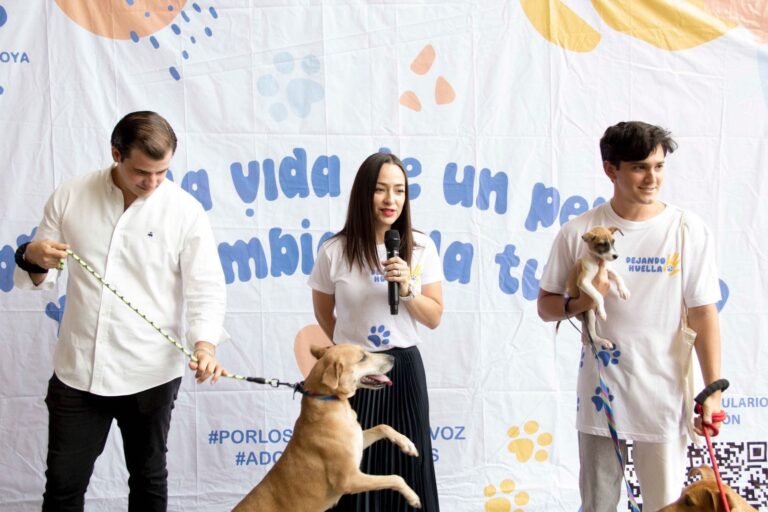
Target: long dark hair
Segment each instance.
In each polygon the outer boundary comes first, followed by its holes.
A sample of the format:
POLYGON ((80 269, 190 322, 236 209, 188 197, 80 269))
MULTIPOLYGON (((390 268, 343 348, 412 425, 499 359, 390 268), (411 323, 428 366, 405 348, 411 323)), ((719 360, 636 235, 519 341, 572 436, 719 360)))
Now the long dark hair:
POLYGON ((380 170, 384 164, 393 164, 401 169, 405 178, 405 198, 400 216, 391 227, 399 232, 401 241, 399 252, 400 257, 410 265, 414 244, 411 220, 407 176, 403 164, 398 157, 392 154, 379 152, 371 155, 364 160, 357 172, 351 190, 345 225, 333 238, 345 238, 345 258, 351 269, 353 264, 357 264, 362 268, 379 269, 380 265, 376 247, 375 230, 372 204, 380 170))

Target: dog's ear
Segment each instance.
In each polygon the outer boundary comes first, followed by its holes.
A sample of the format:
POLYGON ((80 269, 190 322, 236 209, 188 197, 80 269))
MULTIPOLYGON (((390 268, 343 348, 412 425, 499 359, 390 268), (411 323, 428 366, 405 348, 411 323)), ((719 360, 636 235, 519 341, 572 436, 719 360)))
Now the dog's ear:
POLYGON ((322 378, 322 383, 328 387, 332 390, 336 390, 339 385, 339 380, 343 372, 343 363, 339 361, 334 361, 333 363, 328 365, 328 367, 324 370, 322 378))
POLYGON ((329 347, 325 346, 317 346, 313 345, 311 346, 310 347, 310 352, 316 359, 320 359, 325 353, 329 347))
POLYGON ((595 239, 595 235, 590 232, 588 232, 581 236, 583 241, 587 242, 588 243, 595 239))
POLYGON ((613 226, 615 227, 610 227, 608 228, 611 233, 614 234, 618 231, 623 237, 624 235, 620 228, 613 226))
POLYGON ((688 475, 690 477, 696 476, 700 476, 702 480, 710 480, 710 479, 714 480, 715 478, 712 468, 706 465, 700 465, 702 466, 692 468, 689 470, 688 475))

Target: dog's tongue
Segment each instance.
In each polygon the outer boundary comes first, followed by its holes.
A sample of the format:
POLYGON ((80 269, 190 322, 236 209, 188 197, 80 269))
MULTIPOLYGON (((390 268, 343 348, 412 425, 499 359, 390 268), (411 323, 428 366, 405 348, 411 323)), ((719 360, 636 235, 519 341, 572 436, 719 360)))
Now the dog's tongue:
POLYGON ((384 375, 370 375, 367 377, 374 381, 391 386, 392 384, 391 380, 386 376, 384 375))

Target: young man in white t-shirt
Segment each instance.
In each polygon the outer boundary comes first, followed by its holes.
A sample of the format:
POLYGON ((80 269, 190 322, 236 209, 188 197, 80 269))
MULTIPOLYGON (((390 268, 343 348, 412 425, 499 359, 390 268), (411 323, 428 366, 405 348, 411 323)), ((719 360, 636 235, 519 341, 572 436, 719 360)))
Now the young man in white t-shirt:
MULTIPOLYGON (((617 345, 610 351, 597 346, 597 358, 588 347, 583 347, 577 390, 577 424, 581 467, 579 480, 583 510, 591 512, 616 511, 624 474, 616 459, 615 448, 608 429, 603 403, 599 397, 599 365, 605 376, 622 451, 626 461, 626 440, 633 440, 633 459, 640 483, 644 510, 655 510, 675 500, 684 484, 688 426, 692 420, 686 406, 686 373, 692 352, 679 335, 683 314, 687 307, 687 323, 697 334, 694 345, 705 385, 720 379, 720 333, 716 304, 721 298, 714 258, 714 244, 711 234, 700 218, 657 199, 663 181, 665 157, 678 147, 667 130, 641 122, 623 122, 608 128, 600 142, 604 171, 615 187, 611 200, 566 223, 557 236, 541 280, 537 305, 540 318, 550 322, 580 315, 595 305, 585 293, 572 300, 565 298, 566 277, 574 262, 585 254, 587 248, 581 236, 594 226, 619 227, 625 236, 618 235, 615 244, 619 257, 610 267, 623 277, 632 298, 623 302, 611 288, 603 266, 592 284, 605 296, 606 321, 597 320, 597 332, 617 345)), ((712 413, 721 410, 720 390, 710 395, 703 404, 703 420, 712 424, 712 413)), ((692 429, 702 435, 698 418, 692 429)))

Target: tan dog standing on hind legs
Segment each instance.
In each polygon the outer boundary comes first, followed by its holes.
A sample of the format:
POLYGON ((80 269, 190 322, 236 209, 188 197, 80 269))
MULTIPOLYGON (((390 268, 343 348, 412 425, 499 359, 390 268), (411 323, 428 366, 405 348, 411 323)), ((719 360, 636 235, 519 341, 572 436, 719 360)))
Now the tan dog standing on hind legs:
POLYGON ((295 424, 293 434, 282 455, 260 483, 235 507, 234 512, 323 512, 336 504, 342 495, 385 489, 391 489, 401 493, 412 507, 421 508, 420 499, 399 475, 366 475, 359 470, 364 449, 376 441, 386 438, 408 455, 419 456, 416 447, 408 438, 384 424, 363 431, 348 400, 358 388, 378 389, 393 383, 384 375, 393 367, 393 359, 390 355, 370 353, 355 345, 340 344, 330 347, 312 348, 312 354, 319 359, 305 381, 300 415, 295 424))
POLYGON ((618 227, 595 227, 581 237, 587 244, 589 249, 586 256, 577 260, 571 269, 567 279, 566 289, 569 297, 575 299, 583 292, 590 297, 595 304, 595 307, 586 311, 586 329, 593 340, 605 349, 612 349, 613 345, 610 341, 597 335, 595 327, 596 321, 596 313, 603 321, 607 318, 602 294, 593 286, 592 282, 599 270, 601 259, 607 271, 608 279, 615 283, 620 297, 624 300, 629 300, 630 292, 626 287, 622 278, 608 267, 608 262, 613 261, 618 258, 618 254, 615 250, 613 234, 617 231, 623 234, 618 227))

